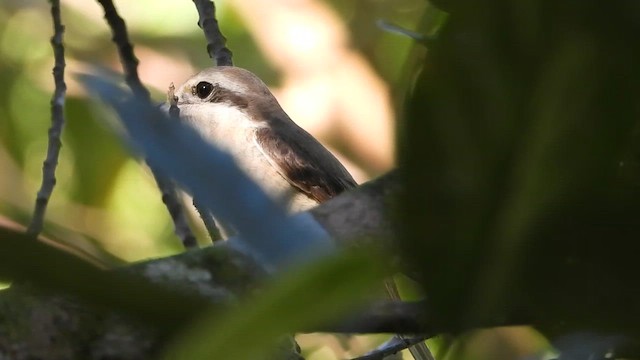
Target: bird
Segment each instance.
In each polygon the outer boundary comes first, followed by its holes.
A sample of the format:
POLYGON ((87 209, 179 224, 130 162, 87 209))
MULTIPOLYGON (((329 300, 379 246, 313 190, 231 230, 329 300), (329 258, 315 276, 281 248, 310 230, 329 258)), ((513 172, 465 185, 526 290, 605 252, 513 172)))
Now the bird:
POLYGON ((357 183, 336 157, 311 135, 293 121, 282 108, 265 83, 249 71, 239 67, 219 66, 206 69, 193 76, 177 87, 175 92, 176 104, 180 112, 180 119, 198 131, 203 138, 230 154, 245 173, 288 212, 292 213, 306 210, 345 191, 356 187, 357 183))
MULTIPOLYGON (((203 138, 231 155, 242 170, 268 195, 289 213, 294 213, 307 210, 357 186, 357 182, 335 156, 310 134, 294 122, 285 112, 267 86, 258 76, 243 68, 232 66, 218 66, 205 69, 191 77, 175 89, 173 101, 179 110, 180 120, 193 127, 203 138)), ((234 231, 226 224, 219 224, 226 234, 234 231)))

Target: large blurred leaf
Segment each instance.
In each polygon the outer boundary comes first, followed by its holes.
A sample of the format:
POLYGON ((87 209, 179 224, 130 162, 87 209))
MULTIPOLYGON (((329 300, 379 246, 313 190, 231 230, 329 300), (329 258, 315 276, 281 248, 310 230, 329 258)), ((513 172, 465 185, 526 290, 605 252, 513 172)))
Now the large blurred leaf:
POLYGON ((291 271, 274 281, 259 295, 242 303, 232 311, 221 316, 216 312, 207 313, 190 328, 182 334, 166 355, 166 359, 256 359, 265 358, 277 340, 282 338, 285 334, 312 328, 316 325, 326 324, 348 314, 355 306, 372 297, 381 286, 384 273, 375 257, 365 253, 356 254, 352 253, 323 260, 311 265, 291 271))
POLYGON ((610 329, 628 329, 624 314, 638 314, 638 305, 629 300, 639 293, 631 266, 640 236, 638 194, 628 183, 619 181, 617 166, 630 146, 632 131, 640 115, 637 100, 640 96, 639 44, 630 38, 639 31, 639 8, 630 1, 497 1, 457 4, 428 55, 409 104, 402 146, 402 159, 407 181, 405 251, 416 264, 439 319, 451 328, 497 322, 517 312, 519 316, 535 318, 538 324, 572 327, 591 326, 610 329), (621 311, 602 315, 601 309, 621 311))
POLYGON ((67 98, 65 106, 67 121, 65 129, 64 143, 69 147, 75 158, 74 184, 75 198, 79 203, 95 206, 102 206, 111 193, 115 181, 121 169, 128 157, 115 136, 109 132, 107 128, 91 120, 92 112, 89 107, 89 103, 87 99, 67 98))

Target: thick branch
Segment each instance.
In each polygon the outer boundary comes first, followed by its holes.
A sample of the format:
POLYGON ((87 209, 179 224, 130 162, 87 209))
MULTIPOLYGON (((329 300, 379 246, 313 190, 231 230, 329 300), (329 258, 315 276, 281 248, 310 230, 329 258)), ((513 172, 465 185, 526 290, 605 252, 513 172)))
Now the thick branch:
MULTIPOLYGON (((249 256, 223 244, 135 265, 118 271, 115 278, 85 266, 82 271, 68 266, 73 265, 73 257, 68 255, 55 272, 30 265, 36 263, 45 263, 44 258, 51 259, 50 248, 44 247, 37 251, 30 248, 18 248, 12 243, 14 254, 25 253, 30 255, 19 259, 0 255, 0 274, 15 280, 29 281, 30 285, 15 285, 9 290, 0 293, 0 318, 5 319, 0 325, 0 354, 11 354, 19 349, 25 354, 36 356, 46 351, 59 351, 73 357, 93 358, 112 349, 119 349, 118 358, 134 358, 143 354, 147 356, 157 349, 161 335, 185 324, 208 303, 216 304, 227 303, 242 293, 254 290, 265 276, 261 266, 249 256), (141 290, 151 295, 159 301, 133 306, 134 312, 123 311, 141 290), (62 282, 65 276, 71 276, 82 272, 84 282, 62 282), (169 312, 162 307, 168 296, 172 299, 170 303, 182 306, 169 312), (73 292, 76 296, 54 295, 51 291, 73 292), (89 343, 91 354, 69 353, 87 348, 89 343), (138 281, 139 275, 150 280, 151 285, 138 281), (100 305, 99 307, 87 306, 85 301, 100 305), (188 302, 181 298, 179 294, 188 295, 188 302), (11 268, 14 275, 3 273, 11 268), (46 293, 38 289, 49 288, 46 293), (21 332, 15 329, 30 329, 21 332), (160 286, 157 290, 152 284, 160 286)), ((417 304, 388 303, 375 305, 340 324, 329 324, 309 331, 324 331, 358 333, 383 332, 414 333, 430 330, 418 321, 421 306, 417 304)), ((350 234, 371 234, 376 227, 365 219, 382 216, 374 213, 383 208, 376 203, 385 198, 376 193, 383 189, 384 180, 365 185, 362 189, 343 195, 356 204, 369 202, 371 214, 363 213, 352 225, 362 231, 354 230, 350 234)), ((346 218, 351 218, 345 211, 352 211, 340 201, 331 201, 314 210, 319 214, 336 211, 346 218)), ((331 233, 344 235, 346 223, 342 222, 337 227, 328 229, 331 233)), ((5 229, 0 241, 6 241, 6 237, 17 232, 5 229)), ((326 221, 330 227, 338 223, 326 221)), ((348 244, 344 238, 339 242, 348 244)))
POLYGON ((379 178, 362 185, 357 190, 344 193, 309 211, 313 216, 329 233, 340 245, 346 246, 367 243, 386 246, 391 248, 394 236, 393 214, 393 202, 400 187, 398 172, 394 170, 379 178))
POLYGON ((413 302, 385 301, 373 305, 352 317, 338 324, 331 324, 308 330, 310 332, 360 333, 394 333, 413 334, 417 333, 426 334, 435 334, 435 327, 422 320, 426 318, 424 311, 426 304, 423 302, 413 302))
POLYGON ((202 251, 187 252, 175 257, 142 263, 115 271, 102 271, 75 257, 35 241, 24 241, 25 234, 10 227, 0 227, 0 279, 13 281, 12 287, 0 293, 0 358, 22 359, 31 358, 132 358, 152 358, 153 352, 159 350, 164 339, 191 321, 206 308, 224 309, 236 296, 252 289, 263 275, 262 268, 235 250, 220 246, 202 251))
MULTIPOLYGON (((104 353, 120 359, 152 357, 166 336, 190 321, 206 307, 217 303, 221 311, 239 295, 255 291, 267 274, 251 255, 223 243, 170 257, 141 263, 113 272, 103 272, 84 264, 81 271, 74 267, 78 259, 40 244, 40 248, 32 248, 35 242, 16 241, 7 245, 7 238, 24 236, 14 228, 0 226, 0 279, 4 276, 22 283, 0 293, 0 353, 0 357, 16 358, 39 357, 43 354, 61 353, 60 358, 105 358, 104 353), (58 265, 56 271, 32 265, 46 263, 53 257, 58 265), (142 303, 137 303, 141 292, 147 295, 142 303), (9 246, 14 252, 2 251, 1 246, 9 246), (61 291, 75 295, 58 295, 61 291)), ((387 234, 391 240, 388 205, 399 188, 398 177, 391 173, 321 205, 310 212, 335 236, 338 244, 352 246, 351 236, 378 240, 377 231, 387 234)), ((376 304, 336 324, 327 324, 311 329, 299 329, 308 332, 385 333, 420 334, 425 337, 452 330, 445 324, 433 324, 426 303, 385 302, 376 304)), ((507 320, 498 324, 475 324, 479 327, 523 324, 507 320)), ((395 347, 384 348, 382 353, 394 352, 395 347)))

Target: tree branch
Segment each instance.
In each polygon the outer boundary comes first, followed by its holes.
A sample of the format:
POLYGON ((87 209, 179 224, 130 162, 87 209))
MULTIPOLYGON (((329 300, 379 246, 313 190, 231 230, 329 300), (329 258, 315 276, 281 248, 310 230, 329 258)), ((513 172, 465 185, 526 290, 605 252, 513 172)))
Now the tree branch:
POLYGON ((66 85, 64 79, 65 61, 63 39, 64 27, 61 20, 60 4, 58 0, 51 0, 51 12, 53 23, 54 34, 50 40, 54 54, 54 64, 53 73, 55 88, 51 101, 51 120, 52 124, 48 132, 49 136, 48 146, 46 158, 43 164, 43 176, 40 190, 38 191, 32 220, 28 229, 28 234, 34 238, 42 231, 45 213, 51 195, 56 183, 55 173, 58 162, 59 153, 62 146, 60 138, 65 123, 64 108, 66 89, 66 85))
MULTIPOLYGON (((67 358, 97 358, 106 353, 122 359, 151 357, 157 351, 168 334, 179 329, 208 306, 217 305, 221 311, 238 296, 255 291, 269 275, 253 256, 226 242, 166 258, 148 261, 110 272, 100 271, 72 256, 39 243, 21 241, 21 232, 0 225, 0 279, 13 279, 21 282, 0 294, 0 355, 17 353, 36 356, 50 350, 68 354, 67 358), (57 263, 56 271, 32 265, 51 262, 57 263), (79 354, 72 351, 87 351, 91 354, 79 354), (9 243, 11 237, 20 237, 9 243)), ((364 246, 361 241, 352 241, 349 237, 364 238, 371 242, 381 237, 375 236, 376 231, 388 232, 390 211, 385 207, 392 202, 400 186, 398 176, 392 172, 342 195, 310 211, 326 228, 340 246, 364 246)), ((379 302, 338 323, 326 324, 310 329, 298 329, 304 332, 383 333, 417 334, 416 341, 441 333, 458 330, 433 321, 427 302, 379 302)), ((391 344, 360 359, 377 359, 379 355, 396 352, 414 342, 391 344)), ((524 324, 517 319, 508 319, 499 323, 469 324, 480 327, 524 324)), ((393 235, 385 238, 384 244, 392 245, 393 235)))
POLYGON ((205 0, 193 0, 194 3, 198 11, 199 17, 198 25, 203 30, 207 43, 207 51, 209 55, 215 62, 217 66, 233 66, 232 57, 232 53, 226 46, 226 39, 222 33, 215 15, 215 6, 214 2, 205 0))
MULTIPOLYGON (((110 0, 98 0, 105 12, 104 16, 112 31, 113 36, 112 40, 116 44, 125 76, 125 81, 137 98, 150 105, 150 94, 139 78, 137 69, 138 61, 134 54, 133 47, 130 42, 125 22, 119 15, 112 1, 110 0)), ((175 185, 171 179, 165 176, 157 169, 149 165, 156 182, 161 193, 163 202, 167 208, 174 224, 175 232, 185 248, 190 248, 197 247, 196 239, 188 225, 184 207, 180 201, 178 195, 175 185)))
POLYGON ((400 180, 396 169, 391 172, 360 186, 355 190, 344 193, 314 208, 309 211, 313 216, 341 246, 349 246, 369 244, 381 245, 393 250, 393 241, 395 237, 394 226, 392 219, 393 204, 400 187, 400 180))
MULTIPOLYGON (((174 224, 174 231, 176 235, 181 241, 185 248, 193 248, 198 246, 197 241, 190 228, 185 213, 183 205, 180 201, 176 186, 171 179, 163 175, 156 169, 150 167, 157 185, 161 192, 163 202, 168 210, 174 224)), ((174 120, 179 119, 179 109, 177 106, 177 97, 175 97, 175 85, 172 83, 169 88, 167 95, 167 101, 170 105, 169 110, 169 116, 174 120)))
POLYGON ((196 238, 192 232, 187 220, 184 207, 180 201, 176 186, 169 178, 161 174, 157 169, 150 167, 154 178, 159 189, 162 195, 162 200, 170 215, 174 224, 174 232, 181 241, 185 248, 194 248, 198 246, 196 238))
POLYGON ((427 305, 423 302, 382 301, 372 305, 358 313, 338 324, 328 324, 312 329, 308 329, 309 332, 355 333, 355 334, 378 333, 425 334, 435 334, 435 327, 423 320, 426 318, 424 311, 427 305))
MULTIPOLYGON (((24 354, 37 355, 49 351, 59 351, 73 357, 94 358, 118 348, 117 358, 149 357, 158 348, 167 331, 178 329, 210 303, 215 304, 229 303, 238 295, 255 290, 266 276, 261 264, 257 263, 252 256, 224 243, 170 257, 137 264, 114 272, 99 271, 85 264, 81 269, 75 268, 78 259, 66 254, 57 261, 60 251, 32 242, 20 245, 23 241, 7 242, 9 238, 22 236, 18 232, 0 227, 0 250, 4 245, 13 251, 0 251, 0 277, 20 280, 19 284, 0 294, 0 317, 7 320, 0 323, 0 354, 11 354, 18 349, 24 354), (129 302, 135 301, 141 291, 158 301, 143 303, 133 306, 133 312, 123 309, 131 309, 129 302), (55 272, 32 265, 45 263, 52 260, 59 264, 55 272), (69 352, 87 348, 90 343, 90 355, 69 352), (83 273, 81 281, 73 274, 83 273), (15 329, 30 329, 23 332, 15 329), (148 280, 141 282, 141 276, 148 280)), ((360 333, 383 332, 414 333, 434 331, 420 322, 422 305, 418 303, 380 303, 339 324, 328 324, 308 331, 322 331, 360 333)), ((369 203, 371 212, 377 212, 383 207, 378 204, 384 197, 374 193, 387 187, 381 185, 393 178, 386 177, 343 195, 356 203, 369 203)), ((342 201, 330 201, 313 210, 318 213, 350 211, 342 201)), ((353 226, 364 231, 351 230, 350 234, 371 233, 374 226, 366 221, 356 221, 353 226)), ((382 217, 382 214, 363 214, 365 218, 382 217)), ((342 233, 340 227, 327 230, 332 233, 342 233)), ((339 243, 349 245, 347 239, 338 239, 339 243)))
POLYGON ((398 336, 394 336, 390 341, 386 342, 381 346, 370 352, 366 354, 352 359, 353 360, 382 360, 386 357, 397 353, 414 345, 419 344, 423 342, 430 337, 426 336, 419 336, 407 338, 399 338, 398 336))
POLYGON ((116 8, 111 0, 98 0, 104 10, 104 17, 112 31, 112 40, 116 45, 125 76, 125 81, 136 96, 146 101, 150 101, 150 96, 149 92, 142 83, 139 78, 137 68, 139 62, 134 53, 132 44, 130 42, 125 22, 119 15, 116 8))
MULTIPOLYGON (((233 66, 232 57, 232 53, 226 46, 226 39, 220 29, 216 16, 216 11, 214 2, 205 0, 193 0, 199 15, 198 26, 202 29, 207 41, 207 52, 210 58, 213 59, 217 66, 233 66)), ((199 199, 194 197, 193 204, 199 214, 212 241, 222 239, 221 230, 216 222, 210 209, 199 199)))
POLYGON ((196 198, 193 198, 192 202, 198 213, 210 237, 211 241, 217 241, 222 239, 223 237, 219 228, 210 210, 196 198))
POLYGON ((194 251, 184 253, 176 257, 142 263, 114 271, 104 271, 76 257, 35 241, 25 241, 24 232, 10 227, 0 227, 0 279, 13 281, 12 287, 0 293, 0 357, 13 359, 26 358, 105 358, 100 356, 90 356, 82 351, 98 354, 117 349, 123 353, 109 358, 149 358, 165 338, 191 321, 206 308, 223 309, 223 304, 229 304, 236 295, 252 290, 263 276, 262 268, 254 263, 251 258, 227 247, 208 248, 206 252, 194 251), (67 355, 55 356, 41 356, 46 353, 67 355))

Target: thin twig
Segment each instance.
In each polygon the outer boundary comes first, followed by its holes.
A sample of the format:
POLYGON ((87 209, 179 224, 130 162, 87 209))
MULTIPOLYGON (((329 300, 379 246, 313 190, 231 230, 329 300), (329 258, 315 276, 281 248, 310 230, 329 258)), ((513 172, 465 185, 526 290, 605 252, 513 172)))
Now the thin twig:
MULTIPOLYGON (((212 242, 221 239, 222 237, 210 210, 205 207, 193 198, 193 204, 197 210, 203 222, 212 242)), ((169 116, 176 121, 180 121, 180 110, 177 105, 177 97, 174 95, 175 89, 173 82, 169 87, 169 91, 167 97, 167 101, 169 104, 169 116)), ((180 214, 176 214, 176 218, 174 218, 174 222, 176 225, 176 234, 182 238, 178 232, 178 222, 182 219, 178 218, 180 214)), ((172 208, 183 210, 181 203, 176 203, 172 208)), ((165 199, 165 186, 160 186, 159 182, 159 186, 163 192, 163 201, 165 199)), ((166 190, 170 190, 177 194, 175 190, 175 184, 171 181, 172 189, 166 189, 166 190)), ((171 208, 168 203, 167 206, 171 213, 171 208)), ((177 200, 177 195, 173 197, 177 200)))
MULTIPOLYGON (((210 210, 194 198, 193 200, 193 204, 200 216, 203 222, 212 242, 222 239, 221 233, 216 224, 214 217, 210 210)), ((180 119, 180 110, 177 105, 177 98, 174 94, 175 89, 173 82, 169 88, 168 101, 170 105, 169 110, 169 116, 177 121, 180 119)), ((178 230, 178 226, 176 222, 176 233, 178 230)), ((164 190, 163 192, 163 200, 164 198, 164 190)), ((180 206, 181 210, 182 206, 180 206)))
POLYGON ((211 241, 215 242, 222 239, 222 235, 220 229, 219 229, 211 211, 203 204, 197 199, 193 197, 193 204, 200 216, 210 237, 211 241))
POLYGON ((194 3, 198 11, 199 17, 198 25, 202 28, 207 42, 207 51, 211 59, 214 59, 217 66, 233 66, 232 57, 232 53, 226 46, 226 39, 220 30, 215 14, 215 5, 212 1, 202 0, 193 0, 194 3))
POLYGON ((401 338, 395 335, 392 340, 388 342, 376 349, 366 354, 352 359, 353 360, 382 360, 386 357, 397 353, 414 345, 419 344, 424 342, 429 337, 423 336, 409 337, 405 337, 401 338))
MULTIPOLYGON (((417 360, 433 360, 433 356, 428 348, 424 342, 418 342, 408 348, 413 358, 417 360)), ((397 301, 401 301, 401 297, 394 279, 391 277, 386 279, 385 280, 385 286, 388 294, 391 299, 397 301)), ((396 334, 395 338, 397 338, 401 341, 408 342, 409 338, 403 334, 396 334)))
POLYGON ((185 248, 194 248, 198 245, 195 237, 192 233, 185 215, 183 206, 181 204, 178 200, 178 194, 176 193, 175 186, 170 179, 162 175, 153 168, 151 170, 158 186, 162 194, 162 200, 169 212, 174 224, 174 231, 176 235, 181 241, 185 248))
POLYGON ((162 194, 162 200, 169 212, 174 224, 174 231, 176 235, 181 241, 186 249, 199 247, 196 238, 192 232, 185 215, 185 210, 180 201, 177 193, 175 184, 169 179, 161 175, 153 168, 151 168, 158 187, 162 194))
POLYGON ((43 164, 43 176, 41 186, 36 199, 33 217, 27 231, 29 235, 35 237, 42 231, 45 213, 51 195, 56 183, 55 171, 58 163, 58 158, 62 144, 60 140, 65 121, 64 112, 64 108, 66 89, 66 85, 64 79, 65 62, 63 40, 64 27, 61 20, 60 4, 58 0, 51 0, 51 13, 53 21, 53 26, 54 34, 50 40, 54 54, 54 64, 53 73, 55 88, 51 101, 51 126, 48 132, 49 139, 46 158, 43 164))
POLYGON ((376 21, 376 25, 383 30, 392 33, 408 37, 424 45, 429 45, 434 39, 433 37, 429 37, 423 34, 403 28, 397 25, 392 23, 385 20, 380 19, 376 21))
MULTIPOLYGON (((233 66, 232 57, 232 53, 226 46, 226 39, 220 30, 216 15, 215 5, 212 1, 202 0, 193 0, 199 15, 198 26, 203 30, 207 43, 207 52, 210 58, 214 59, 216 66, 233 66)), ((213 242, 222 238, 220 230, 217 226, 210 209, 206 208, 198 198, 193 198, 193 204, 197 210, 213 242)))
MULTIPOLYGON (((134 54, 133 47, 130 42, 125 22, 119 15, 112 1, 110 0, 98 0, 105 12, 104 16, 112 31, 112 40, 116 44, 125 76, 125 81, 131 89, 136 97, 148 104, 150 103, 150 95, 148 90, 144 86, 139 78, 137 69, 138 61, 134 54)), ((179 200, 178 196, 174 183, 168 178, 164 176, 156 169, 149 165, 159 188, 162 194, 162 199, 169 212, 175 227, 175 232, 185 247, 188 248, 197 246, 197 242, 188 224, 184 209, 179 200)), ((173 108, 177 109, 172 92, 170 102, 173 102, 173 108)))
POLYGON ((141 98, 145 101, 150 101, 150 96, 149 92, 140 81, 137 69, 138 61, 133 51, 133 47, 130 42, 125 22, 119 15, 112 1, 110 0, 97 0, 103 8, 105 13, 104 17, 108 23, 112 31, 112 41, 116 44, 125 75, 125 81, 137 97, 141 98))
MULTIPOLYGON (((171 179, 163 175, 155 169, 151 168, 158 187, 162 194, 162 199, 169 212, 174 224, 175 232, 176 236, 181 240, 185 248, 192 248, 197 247, 197 241, 190 228, 187 220, 184 207, 179 199, 175 184, 171 179)), ((177 99, 174 94, 175 90, 175 86, 171 82, 167 95, 167 101, 170 105, 169 110, 169 116, 175 119, 179 119, 179 109, 177 106, 177 99)))

